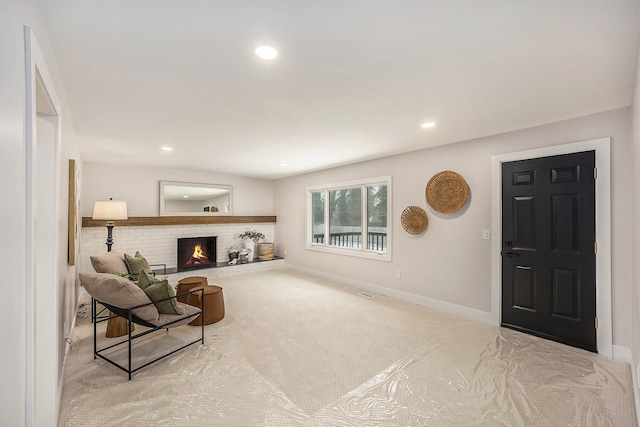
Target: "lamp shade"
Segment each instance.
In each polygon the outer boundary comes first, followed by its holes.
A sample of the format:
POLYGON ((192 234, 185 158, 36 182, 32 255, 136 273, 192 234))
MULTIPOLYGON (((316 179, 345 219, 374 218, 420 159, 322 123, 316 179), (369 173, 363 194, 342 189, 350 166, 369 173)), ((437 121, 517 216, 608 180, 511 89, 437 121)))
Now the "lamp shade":
POLYGON ((94 204, 92 219, 97 220, 124 220, 128 219, 127 212, 127 206, 126 201, 106 200, 95 201, 94 204))

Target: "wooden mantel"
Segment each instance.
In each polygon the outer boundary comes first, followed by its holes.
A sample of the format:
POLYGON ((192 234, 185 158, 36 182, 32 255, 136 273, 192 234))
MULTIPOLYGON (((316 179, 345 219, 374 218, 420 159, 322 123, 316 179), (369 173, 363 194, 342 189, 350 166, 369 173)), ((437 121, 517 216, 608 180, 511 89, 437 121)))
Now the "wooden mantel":
MULTIPOLYGON (((115 226, 154 226, 177 225, 210 224, 230 224, 253 223, 276 223, 276 216, 158 216, 156 217, 130 217, 126 220, 118 220, 114 221, 115 226)), ((82 227, 103 227, 107 224, 105 220, 94 220, 90 217, 82 217, 82 227)))

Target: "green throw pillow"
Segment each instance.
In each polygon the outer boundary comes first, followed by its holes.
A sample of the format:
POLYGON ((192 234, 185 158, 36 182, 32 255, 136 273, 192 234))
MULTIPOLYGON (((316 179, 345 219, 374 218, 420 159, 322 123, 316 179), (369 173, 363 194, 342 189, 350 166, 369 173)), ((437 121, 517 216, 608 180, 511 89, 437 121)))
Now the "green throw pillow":
POLYGON ((156 283, 160 282, 161 281, 151 274, 143 270, 140 274, 138 280, 137 285, 143 290, 149 286, 156 283))
POLYGON ((178 307, 174 292, 166 279, 146 286, 143 290, 156 307, 159 313, 164 314, 183 315, 183 311, 178 307), (160 301, 160 300, 171 297, 171 299, 160 301))
POLYGON ((129 273, 133 276, 134 280, 137 280, 141 272, 144 271, 151 273, 151 269, 149 264, 145 258, 138 252, 136 252, 135 257, 124 253, 125 262, 129 271, 129 273))

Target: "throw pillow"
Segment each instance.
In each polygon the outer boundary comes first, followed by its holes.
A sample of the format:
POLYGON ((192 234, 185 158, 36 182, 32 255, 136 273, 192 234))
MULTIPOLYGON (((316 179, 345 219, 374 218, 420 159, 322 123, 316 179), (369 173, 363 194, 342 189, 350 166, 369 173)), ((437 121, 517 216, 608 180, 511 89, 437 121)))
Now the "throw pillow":
POLYGON ((149 304, 133 310, 133 314, 142 319, 153 324, 158 321, 159 315, 157 308, 151 302, 149 297, 137 286, 127 278, 105 273, 79 273, 80 281, 85 289, 91 296, 99 301, 121 308, 129 308, 139 306, 145 304, 149 304))
POLYGON ((110 252, 99 255, 90 256, 90 260, 94 270, 98 273, 119 273, 128 274, 129 272, 125 263, 125 260, 123 255, 117 252, 110 252))
POLYGON ((141 272, 144 271, 151 273, 151 269, 149 264, 145 258, 138 252, 136 252, 135 257, 124 253, 124 257, 126 265, 130 274, 133 276, 134 280, 138 280, 138 278, 141 272))
POLYGON ((178 307, 174 292, 166 279, 149 285, 143 289, 145 293, 154 304, 158 310, 159 313, 164 314, 182 315, 184 312, 178 307), (171 298, 171 299, 160 301, 166 298, 171 298))
POLYGON ((143 270, 140 274, 138 279, 137 284, 140 288, 144 290, 144 289, 153 284, 160 282, 162 280, 160 280, 151 274, 143 270))

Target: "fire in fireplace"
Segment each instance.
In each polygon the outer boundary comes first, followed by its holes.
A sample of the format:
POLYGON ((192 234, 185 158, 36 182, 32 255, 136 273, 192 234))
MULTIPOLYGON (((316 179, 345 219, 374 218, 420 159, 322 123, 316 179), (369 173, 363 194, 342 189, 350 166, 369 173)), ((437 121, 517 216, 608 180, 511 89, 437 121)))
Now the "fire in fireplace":
POLYGON ((178 272, 198 269, 216 267, 216 244, 217 236, 211 236, 209 237, 179 238, 177 245, 178 250, 177 255, 177 268, 178 272))

